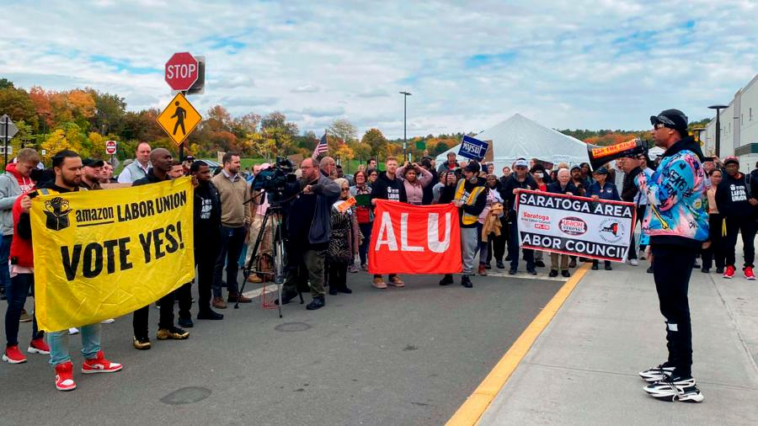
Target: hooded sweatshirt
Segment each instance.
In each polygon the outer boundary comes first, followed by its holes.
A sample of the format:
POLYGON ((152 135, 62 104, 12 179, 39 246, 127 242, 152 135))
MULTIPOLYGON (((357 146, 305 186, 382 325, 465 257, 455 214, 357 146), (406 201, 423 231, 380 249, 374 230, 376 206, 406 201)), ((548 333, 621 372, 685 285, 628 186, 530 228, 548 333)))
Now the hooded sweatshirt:
POLYGON ((756 182, 752 178, 748 180, 748 175, 740 173, 735 177, 723 172, 723 178, 716 190, 715 200, 720 213, 727 217, 749 217, 755 215, 755 208, 749 204, 749 199, 754 198, 758 195, 755 191, 756 182))
POLYGON ((371 199, 382 199, 394 201, 407 202, 407 198, 404 184, 397 174, 395 175, 395 179, 389 179, 386 174, 386 172, 381 172, 372 187, 371 199))
POLYGON ((13 218, 12 211, 13 205, 18 197, 22 194, 31 190, 34 188, 34 183, 30 178, 22 176, 17 170, 17 163, 11 163, 6 168, 6 173, 0 176, 0 227, 4 236, 13 235, 13 218))

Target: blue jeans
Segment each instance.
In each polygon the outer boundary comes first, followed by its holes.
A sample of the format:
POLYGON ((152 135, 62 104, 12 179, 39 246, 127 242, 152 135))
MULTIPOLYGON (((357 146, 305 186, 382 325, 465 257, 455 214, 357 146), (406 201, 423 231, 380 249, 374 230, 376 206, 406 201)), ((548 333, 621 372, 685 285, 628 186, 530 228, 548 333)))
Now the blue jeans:
MULTIPOLYGON (((69 333, 67 329, 62 331, 50 332, 47 336, 47 341, 50 348, 50 364, 54 366, 70 361, 69 348, 69 333)), ((97 323, 81 327, 80 331, 82 343, 82 353, 86 359, 95 359, 98 353, 101 349, 101 324, 97 323)))
POLYGON ((359 253, 361 265, 367 265, 367 253, 369 248, 373 223, 368 223, 366 224, 359 224, 359 228, 364 238, 363 243, 359 247, 359 253))
POLYGON ((247 232, 245 227, 233 228, 222 226, 221 249, 215 267, 214 274, 213 297, 222 297, 222 280, 224 265, 226 264, 227 279, 226 282, 229 294, 234 296, 238 295, 238 286, 237 279, 239 267, 239 261, 247 232))
POLYGON ((9 270, 9 259, 12 240, 13 235, 4 235, 0 244, 0 287, 7 288, 10 284, 11 280, 9 270))
MULTIPOLYGON (((9 286, 7 286, 6 291, 8 306, 5 317, 5 330, 8 347, 18 345, 19 322, 29 290, 34 286, 34 274, 19 274, 12 278, 9 286)), ((36 316, 33 316, 33 323, 32 340, 43 336, 38 330, 36 316)))

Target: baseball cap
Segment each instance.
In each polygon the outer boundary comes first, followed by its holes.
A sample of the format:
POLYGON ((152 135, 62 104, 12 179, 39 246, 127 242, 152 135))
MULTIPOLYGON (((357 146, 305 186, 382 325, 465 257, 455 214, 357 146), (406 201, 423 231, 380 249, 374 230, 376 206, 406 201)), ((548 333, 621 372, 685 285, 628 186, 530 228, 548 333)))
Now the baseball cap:
POLYGON ((514 167, 524 167, 528 168, 529 166, 528 162, 525 159, 521 158, 519 159, 517 159, 514 164, 514 167))
POLYGON ((724 163, 725 166, 731 163, 735 163, 739 165, 739 159, 735 156, 729 156, 725 158, 724 163))
POLYGON ((608 175, 608 171, 605 167, 601 167, 599 168, 592 173, 595 174, 608 175))
POLYGON ((577 170, 581 171, 581 167, 578 166, 578 165, 574 165, 576 166, 571 167, 570 172, 574 172, 572 171, 577 170))
POLYGON ((83 164, 84 167, 101 167, 104 165, 104 161, 96 159, 89 158, 84 160, 82 164, 83 164))
POLYGON ((663 111, 656 116, 651 116, 650 119, 652 125, 661 124, 665 127, 677 130, 683 137, 687 135, 688 118, 682 111, 675 109, 669 109, 663 111))
POLYGON ((472 160, 472 161, 468 163, 464 169, 465 171, 475 173, 479 173, 480 171, 480 166, 478 162, 472 160))

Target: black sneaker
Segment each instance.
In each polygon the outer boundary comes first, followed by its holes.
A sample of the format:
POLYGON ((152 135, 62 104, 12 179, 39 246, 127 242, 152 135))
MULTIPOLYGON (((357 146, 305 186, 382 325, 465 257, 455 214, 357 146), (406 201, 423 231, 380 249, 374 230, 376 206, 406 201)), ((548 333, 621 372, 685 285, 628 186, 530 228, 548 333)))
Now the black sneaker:
POLYGON ((443 278, 439 283, 440 286, 444 286, 449 285, 454 283, 453 277, 452 274, 446 274, 443 278))
POLYGON ((703 396, 696 385, 695 379, 690 376, 685 377, 679 376, 672 376, 647 386, 644 389, 649 395, 657 399, 674 402, 676 401, 685 402, 691 402, 698 403, 704 400, 703 396))
POLYGON ((345 286, 345 287, 338 289, 338 293, 348 294, 352 294, 353 292, 352 290, 345 286))
POLYGON ((702 273, 706 273, 706 274, 710 272, 710 268, 702 267, 701 270, 702 273))
POLYGON ((512 259, 510 255, 507 255, 505 259, 505 261, 509 262, 509 261, 513 260, 512 259))
POLYGON ((7 300, 6 293, 5 287, 0 287, 0 300, 7 300))
POLYGON ((649 274, 653 274, 654 273, 653 266, 651 266, 647 269, 647 273, 649 274))
POLYGON ((591 268, 591 269, 596 271, 600 269, 599 268, 598 264, 593 263, 592 267, 591 268))
POLYGON ((151 347, 151 343, 149 338, 145 336, 141 337, 136 337, 136 335, 133 339, 133 344, 136 349, 141 350, 149 350, 151 347))
POLYGON ((337 295, 338 293, 338 292, 335 286, 329 286, 329 288, 328 293, 333 296, 337 295))
POLYGON ((191 318, 179 318, 177 322, 177 323, 180 327, 189 328, 193 328, 194 324, 191 318))
MULTIPOLYGON (((297 293, 295 292, 283 292, 282 297, 282 305, 284 305, 289 304, 296 296, 297 298, 297 293)), ((279 305, 279 299, 276 299, 274 303, 276 304, 274 305, 279 305)))
POLYGON ((551 270, 548 276, 551 278, 554 278, 558 276, 558 271, 556 270, 551 270))
POLYGON ((485 269, 489 270, 491 269, 491 265, 490 263, 486 263, 485 265, 485 269))
POLYGON ((215 312, 210 309, 206 310, 208 311, 202 311, 198 313, 197 318, 199 320, 223 320, 224 316, 225 315, 221 314, 215 312))
POLYGON ((722 274, 724 273, 724 269, 722 266, 721 268, 717 268, 716 271, 717 274, 722 274))
POLYGON ((531 275, 537 275, 537 273, 535 269, 527 269, 527 273, 531 275))
POLYGON ((324 297, 315 297, 306 307, 307 310, 317 310, 325 306, 325 301, 324 297))
POLYGON ((654 383, 665 379, 669 377, 673 374, 675 367, 666 365, 666 362, 657 366, 641 372, 639 374, 642 379, 650 383, 654 383))
POLYGON ((505 266, 502 261, 497 261, 496 263, 496 267, 499 269, 505 269, 505 266))
POLYGON ((571 275, 569 271, 567 270, 563 270, 561 273, 562 277, 569 278, 571 275))
POLYGON ((538 260, 535 262, 535 266, 538 267, 544 267, 546 266, 544 262, 540 260, 538 260))
POLYGON ((517 269, 510 269, 508 273, 510 275, 515 275, 517 273, 517 269))
POLYGON ((569 263, 569 268, 576 268, 577 264, 576 259, 572 258, 569 263))
POLYGON ((614 269, 612 267, 611 264, 606 264, 604 268, 606 271, 610 271, 614 269))
POLYGON ((463 275, 461 279, 461 285, 466 288, 471 288, 474 286, 473 285, 468 275, 463 275))

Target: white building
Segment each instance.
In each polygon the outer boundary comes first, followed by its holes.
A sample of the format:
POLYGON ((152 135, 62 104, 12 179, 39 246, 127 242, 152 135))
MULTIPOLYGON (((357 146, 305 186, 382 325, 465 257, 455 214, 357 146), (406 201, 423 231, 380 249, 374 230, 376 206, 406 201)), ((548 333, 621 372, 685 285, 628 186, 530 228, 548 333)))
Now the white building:
MULTIPOLYGON (((758 74, 743 88, 738 90, 728 107, 720 111, 720 152, 718 156, 722 159, 728 156, 735 155, 740 159, 740 169, 744 172, 750 172, 758 161, 758 74)), ((703 136, 704 144, 703 148, 704 154, 709 156, 715 154, 716 122, 715 118, 707 125, 703 136)))

